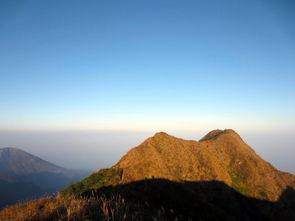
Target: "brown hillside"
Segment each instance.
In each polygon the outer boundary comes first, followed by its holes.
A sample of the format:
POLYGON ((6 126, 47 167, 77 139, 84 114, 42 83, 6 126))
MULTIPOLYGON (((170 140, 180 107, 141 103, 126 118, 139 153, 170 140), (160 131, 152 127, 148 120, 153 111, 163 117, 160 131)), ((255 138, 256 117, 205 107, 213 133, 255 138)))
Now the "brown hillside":
POLYGON ((149 178, 163 178, 176 181, 192 181, 217 180, 222 181, 233 187, 240 192, 246 195, 263 199, 274 200, 278 199, 284 189, 288 186, 295 187, 295 176, 278 170, 258 156, 241 138, 234 130, 214 130, 209 133, 199 141, 184 140, 179 138, 174 137, 162 132, 156 134, 128 152, 113 168, 119 169, 122 174, 121 183, 127 183, 133 181, 149 178))
POLYGON ((214 130, 206 135, 199 141, 185 140, 171 136, 162 132, 156 134, 128 152, 117 164, 108 169, 103 169, 61 191, 57 197, 40 199, 23 204, 19 204, 3 209, 0 213, 0 220, 20 221, 57 220, 207 220, 294 220, 295 203, 294 199, 295 176, 278 170, 258 156, 241 138, 234 130, 214 130))

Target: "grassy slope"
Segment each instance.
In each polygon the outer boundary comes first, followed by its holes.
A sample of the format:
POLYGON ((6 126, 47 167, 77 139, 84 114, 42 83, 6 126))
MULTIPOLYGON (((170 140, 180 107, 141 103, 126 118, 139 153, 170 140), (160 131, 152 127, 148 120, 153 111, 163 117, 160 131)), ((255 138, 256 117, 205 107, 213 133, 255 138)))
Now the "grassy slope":
POLYGON ((87 191, 94 189, 95 190, 105 186, 114 185, 120 183, 122 174, 122 170, 121 170, 117 168, 111 168, 107 169, 103 169, 93 174, 79 182, 73 184, 61 191, 61 195, 68 196, 72 194, 76 195, 80 195, 87 191))

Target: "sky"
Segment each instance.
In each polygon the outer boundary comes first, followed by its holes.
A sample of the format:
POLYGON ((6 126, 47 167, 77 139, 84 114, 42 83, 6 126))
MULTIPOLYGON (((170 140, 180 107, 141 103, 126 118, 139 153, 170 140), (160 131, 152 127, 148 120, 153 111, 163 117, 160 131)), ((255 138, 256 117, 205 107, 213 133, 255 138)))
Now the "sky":
MULTIPOLYGON (((267 134, 295 134, 295 122, 295 2, 290 0, 277 1, 273 0, 247 0, 168 1, 138 0, 134 1, 54 0, 47 1, 29 0, 0 0, 0 129, 5 132, 14 131, 28 132, 77 130, 81 132, 90 130, 130 132, 134 134, 155 131, 175 131, 179 134, 203 133, 216 128, 232 128, 246 133, 267 134)), ((0 142, 0 146, 11 142, 0 142)))

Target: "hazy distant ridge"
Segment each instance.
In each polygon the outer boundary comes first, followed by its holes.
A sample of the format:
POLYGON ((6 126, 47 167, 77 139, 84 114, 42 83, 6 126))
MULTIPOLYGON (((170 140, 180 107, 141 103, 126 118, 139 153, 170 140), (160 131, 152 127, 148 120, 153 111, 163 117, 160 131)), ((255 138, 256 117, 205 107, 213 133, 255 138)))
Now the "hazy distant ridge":
POLYGON ((15 202, 18 200, 22 200, 39 196, 45 193, 51 193, 57 191, 61 188, 70 183, 81 178, 84 174, 81 172, 70 170, 60 167, 17 148, 5 147, 7 148, 0 148, 0 206, 15 202))

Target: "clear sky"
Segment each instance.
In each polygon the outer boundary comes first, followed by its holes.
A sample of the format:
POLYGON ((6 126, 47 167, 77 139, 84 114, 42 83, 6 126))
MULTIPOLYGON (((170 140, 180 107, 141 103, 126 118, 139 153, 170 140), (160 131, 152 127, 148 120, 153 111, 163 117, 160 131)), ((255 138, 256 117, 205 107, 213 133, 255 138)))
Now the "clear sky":
POLYGON ((280 1, 274 0, 176 1, 139 1, 95 1, 25 0, 0 0, 0 128, 4 130, 48 129, 53 130, 67 129, 150 130, 208 130, 216 128, 232 128, 240 130, 250 130, 268 131, 281 130, 295 131, 295 2, 286 0, 280 1))

